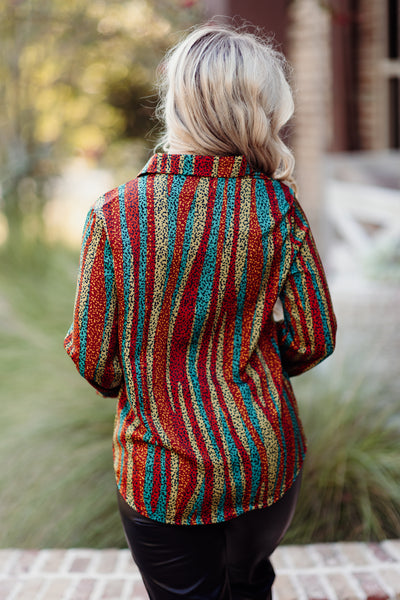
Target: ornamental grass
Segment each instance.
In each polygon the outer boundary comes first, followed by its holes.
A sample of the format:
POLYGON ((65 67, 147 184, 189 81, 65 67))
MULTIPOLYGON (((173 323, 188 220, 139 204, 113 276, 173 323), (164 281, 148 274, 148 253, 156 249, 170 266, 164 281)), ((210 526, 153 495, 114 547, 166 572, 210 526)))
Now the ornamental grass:
MULTIPOLYGON (((111 446, 115 400, 100 398, 77 373, 63 350, 62 342, 72 316, 78 261, 78 254, 59 247, 37 244, 0 249, 0 357, 2 416, 0 423, 0 519, 3 525, 0 531, 0 547, 122 547, 125 543, 117 510, 111 446)), ((341 540, 369 540, 400 536, 400 462, 399 458, 400 402, 399 390, 384 373, 377 375, 373 362, 368 362, 370 348, 366 346, 363 357, 359 352, 349 352, 335 360, 330 359, 309 373, 293 380, 309 445, 298 509, 284 543, 299 543, 341 540)))

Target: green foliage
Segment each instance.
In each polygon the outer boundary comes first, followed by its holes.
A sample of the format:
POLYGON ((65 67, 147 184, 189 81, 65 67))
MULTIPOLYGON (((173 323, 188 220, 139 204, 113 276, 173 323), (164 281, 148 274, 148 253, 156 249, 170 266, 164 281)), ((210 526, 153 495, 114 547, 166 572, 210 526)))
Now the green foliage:
POLYGON ((62 0, 39 0, 7 2, 0 0, 0 103, 5 110, 0 125, 0 177, 5 212, 18 220, 21 214, 40 208, 45 198, 45 184, 49 176, 57 172, 63 158, 80 152, 98 161, 121 138, 142 136, 150 127, 154 104, 153 82, 156 66, 168 46, 176 40, 176 30, 186 28, 202 18, 199 2, 181 2, 177 0, 62 0), (31 191, 27 207, 25 191, 27 186, 31 191))
POLYGON ((284 542, 296 542, 352 540, 375 540, 400 536, 400 464, 399 457, 400 411, 400 397, 398 387, 382 378, 378 379, 367 359, 358 352, 346 366, 327 373, 324 369, 318 369, 296 380, 296 391, 309 444, 309 449, 305 464, 300 497, 293 524, 284 542))
POLYGON ((156 66, 168 46, 176 41, 177 31, 185 29, 202 18, 200 3, 181 0, 39 0, 6 2, 0 0, 0 102, 4 110, 0 124, 0 212, 0 228, 0 246, 7 221, 10 232, 7 246, 0 249, 0 373, 2 401, 0 448, 2 463, 0 475, 0 517, 4 526, 0 534, 0 545, 37 546, 120 545, 123 541, 113 490, 111 439, 115 404, 97 396, 77 374, 61 345, 72 315, 78 257, 63 249, 43 245, 41 241, 43 231, 41 211, 46 200, 47 181, 61 169, 63 159, 79 153, 95 161, 106 161, 115 170, 120 169, 119 159, 137 147, 137 139, 154 124, 151 119, 155 100, 153 85, 156 66))
MULTIPOLYGON (((115 400, 102 398, 79 376, 61 344, 71 319, 79 255, 59 247, 46 246, 36 241, 26 242, 22 239, 0 250, 0 367, 2 414, 0 425, 0 518, 3 525, 0 531, 0 546, 41 547, 93 546, 104 547, 125 545, 116 504, 111 445, 115 400)), ((375 375, 373 365, 358 353, 342 363, 348 368, 329 363, 293 380, 309 444, 299 505, 285 542, 300 542, 338 540, 366 540, 400 536, 400 469, 398 444, 400 424, 400 396, 398 388, 375 375)))
POLYGON ((20 245, 2 251, 0 258, 0 357, 2 413, 0 443, 1 464, 0 479, 0 518, 3 525, 0 535, 0 546, 40 547, 51 546, 114 546, 123 544, 123 536, 116 507, 112 466, 111 436, 116 402, 101 399, 77 373, 61 345, 72 315, 78 256, 63 249, 32 244, 20 245))

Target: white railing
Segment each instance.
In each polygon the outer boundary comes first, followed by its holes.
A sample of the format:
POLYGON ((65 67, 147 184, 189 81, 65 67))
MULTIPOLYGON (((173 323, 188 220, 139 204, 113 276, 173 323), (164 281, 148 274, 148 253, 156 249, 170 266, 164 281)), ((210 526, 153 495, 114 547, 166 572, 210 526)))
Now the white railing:
POLYGON ((362 267, 366 261, 380 255, 388 256, 400 254, 400 191, 398 190, 349 182, 331 180, 327 183, 326 192, 326 205, 327 217, 335 235, 332 252, 334 269, 345 273, 354 272, 361 276, 362 267))

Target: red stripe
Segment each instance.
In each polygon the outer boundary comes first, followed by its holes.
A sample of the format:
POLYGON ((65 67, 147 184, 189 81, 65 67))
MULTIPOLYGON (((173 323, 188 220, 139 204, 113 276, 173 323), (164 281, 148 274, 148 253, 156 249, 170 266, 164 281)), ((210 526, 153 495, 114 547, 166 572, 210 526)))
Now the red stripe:
POLYGON ((103 318, 106 311, 106 297, 104 277, 104 265, 103 261, 105 242, 106 240, 105 231, 103 230, 92 266, 90 279, 87 330, 87 337, 91 344, 87 344, 85 362, 85 377, 89 379, 93 379, 98 360, 101 353, 101 348, 104 326, 103 318), (95 287, 95 293, 92 291, 95 287), (101 321, 98 320, 101 316, 101 321))

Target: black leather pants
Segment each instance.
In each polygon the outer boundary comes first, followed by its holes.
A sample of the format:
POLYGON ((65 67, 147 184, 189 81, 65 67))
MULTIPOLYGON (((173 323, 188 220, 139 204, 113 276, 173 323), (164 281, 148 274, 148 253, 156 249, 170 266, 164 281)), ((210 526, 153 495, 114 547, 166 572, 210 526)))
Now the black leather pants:
POLYGON ((182 598, 193 600, 267 600, 271 598, 271 589, 275 576, 269 557, 280 542, 290 523, 293 516, 300 486, 301 475, 295 482, 282 499, 266 509, 257 509, 220 524, 187 526, 163 524, 142 516, 131 508, 118 492, 119 509, 125 533, 133 558, 139 569, 151 600, 175 600, 182 598))

